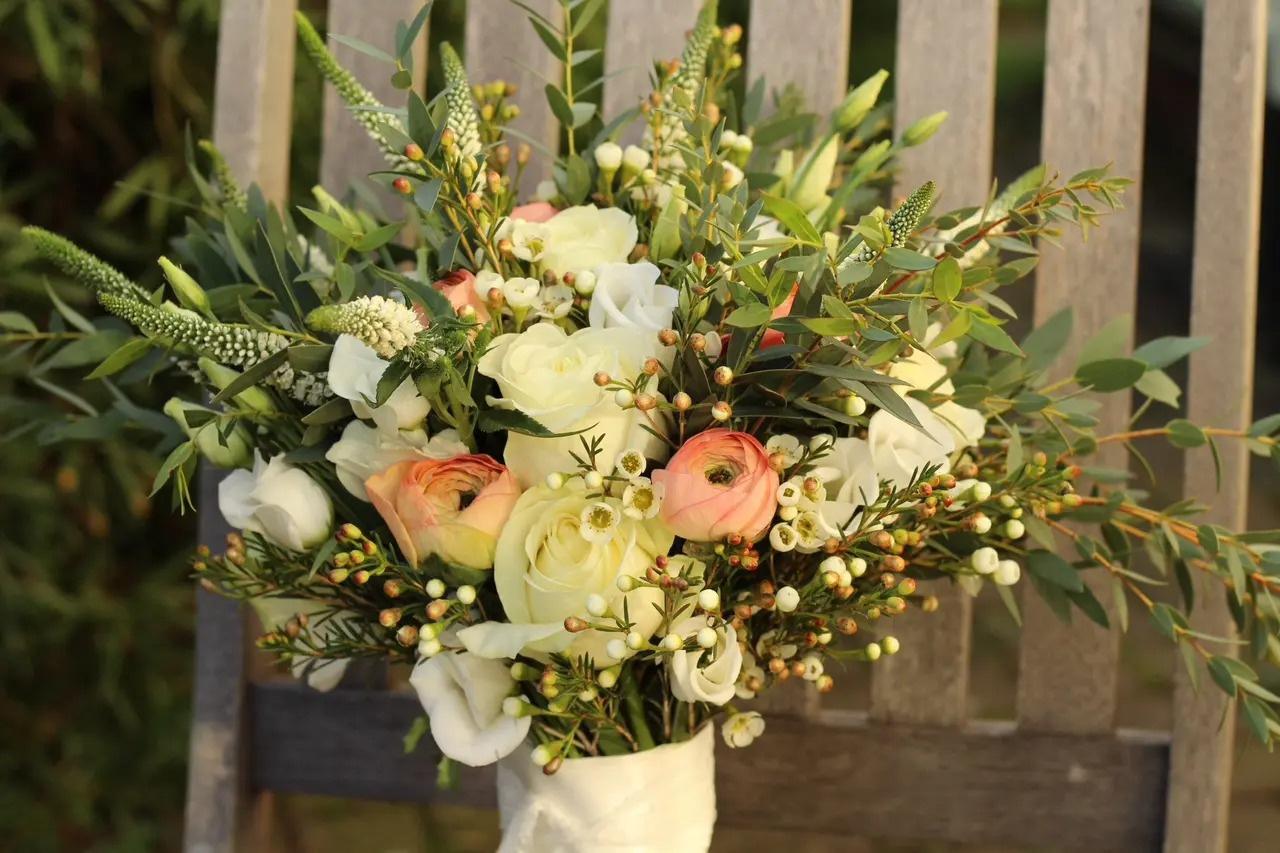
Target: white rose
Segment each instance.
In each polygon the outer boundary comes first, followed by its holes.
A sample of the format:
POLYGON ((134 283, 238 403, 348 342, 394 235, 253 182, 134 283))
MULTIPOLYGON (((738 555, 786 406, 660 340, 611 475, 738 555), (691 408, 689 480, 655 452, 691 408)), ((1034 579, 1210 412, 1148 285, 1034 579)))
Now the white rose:
POLYGON ((430 404, 420 395, 411 379, 405 379, 381 406, 374 407, 371 402, 377 399, 377 387, 389 364, 371 348, 352 335, 339 335, 334 345, 329 364, 328 380, 330 387, 336 395, 349 401, 356 416, 363 419, 372 419, 380 428, 388 430, 419 428, 430 411, 430 404))
MULTIPOLYGON (((868 442, 857 438, 825 438, 829 451, 817 460, 816 467, 810 474, 823 484, 825 497, 816 508, 833 536, 855 529, 861 513, 855 512, 858 508, 874 503, 879 493, 879 480, 877 468, 868 442)), ((806 501, 802 497, 801 510, 806 501)))
POLYGON ((636 244, 638 237, 637 225, 632 216, 619 208, 600 209, 593 205, 572 207, 562 210, 546 222, 546 244, 542 260, 543 266, 561 277, 564 273, 595 268, 601 264, 625 262, 636 244))
POLYGON ((636 327, 657 332, 670 326, 673 312, 680 300, 677 289, 664 285, 656 284, 661 270, 649 261, 634 264, 616 263, 600 265, 595 270, 596 281, 588 316, 590 327, 598 328, 636 327))
POLYGON ((562 625, 568 616, 585 617, 588 598, 598 594, 613 613, 622 614, 625 607, 639 634, 649 638, 661 623, 661 591, 648 586, 625 593, 617 589, 618 576, 642 577, 658 556, 666 555, 675 537, 659 519, 637 520, 624 515, 616 498, 591 498, 581 480, 575 480, 555 491, 542 484, 525 492, 518 500, 498 540, 493 569, 494 582, 508 621, 484 623, 459 631, 459 639, 474 653, 494 657, 513 657, 516 653, 539 654, 562 651, 572 656, 591 655, 597 667, 611 666, 618 661, 607 654, 606 646, 620 635, 589 629, 572 635, 562 625), (615 515, 611 535, 603 536, 589 529, 583 512, 603 502, 615 515))
POLYGON ((362 500, 368 500, 364 484, 368 478, 401 461, 419 458, 446 458, 470 452, 455 430, 444 430, 428 439, 425 431, 386 430, 368 425, 358 420, 353 420, 347 424, 339 440, 332 445, 324 457, 335 466, 339 481, 354 496, 362 500))
POLYGON ((516 692, 516 685, 506 664, 467 653, 442 652, 427 658, 419 658, 409 680, 429 718, 431 735, 444 755, 463 764, 474 767, 490 764, 510 754, 524 741, 532 721, 532 716, 513 717, 503 713, 503 701, 516 692))
MULTIPOLYGON (((249 600, 264 629, 269 630, 283 630, 290 620, 300 615, 308 617, 308 629, 315 638, 322 643, 330 638, 344 635, 342 627, 358 625, 361 617, 354 612, 342 610, 335 612, 331 606, 317 600, 276 597, 256 597, 249 600)), ((310 687, 322 692, 329 691, 338 685, 350 660, 343 658, 324 659, 302 656, 292 662, 291 673, 310 687)))
POLYGON ((518 334, 507 333, 496 338, 479 361, 478 372, 496 380, 502 398, 490 398, 490 405, 513 408, 533 418, 553 432, 571 432, 592 426, 589 434, 544 439, 513 432, 508 435, 503 461, 524 487, 543 482, 548 474, 577 468, 571 454, 581 454, 581 437, 602 436, 600 465, 609 467, 624 449, 637 448, 653 459, 665 459, 665 444, 642 428, 651 425, 648 416, 634 408, 624 409, 615 404, 613 392, 594 385, 593 374, 602 371, 618 377, 639 375, 645 358, 659 355, 660 347, 654 334, 637 328, 585 329, 569 334, 556 324, 538 323, 518 334))
MULTIPOLYGON (((937 359, 954 356, 955 345, 951 342, 933 349, 928 345, 940 332, 941 324, 932 324, 926 334, 923 349, 915 349, 908 358, 893 362, 886 371, 889 376, 902 381, 912 388, 932 391, 940 395, 953 395, 956 389, 948 376, 947 368, 937 359)), ((961 406, 953 401, 948 401, 936 406, 932 411, 951 428, 961 446, 975 446, 985 433, 986 419, 978 410, 961 406)))
POLYGON ((955 437, 950 428, 925 405, 913 398, 905 401, 924 428, 924 432, 898 418, 886 410, 877 411, 869 421, 867 441, 876 473, 880 480, 890 482, 895 490, 911 484, 914 475, 928 465, 939 465, 939 473, 950 470, 949 456, 956 448, 955 437))
POLYGON ((295 551, 304 551, 318 545, 328 537, 333 525, 333 509, 326 491, 303 471, 286 463, 283 456, 277 456, 266 462, 256 452, 253 471, 235 470, 218 484, 219 511, 231 526, 260 534, 277 546, 295 551))
MULTIPOLYGON (((717 633, 717 644, 710 649, 679 650, 671 654, 668 662, 672 695, 677 699, 686 702, 704 702, 721 706, 734 698, 736 685, 743 663, 743 656, 733 626, 725 623, 717 633)), ((708 618, 703 616, 688 619, 673 628, 673 632, 681 636, 688 636, 708 626, 708 618)))

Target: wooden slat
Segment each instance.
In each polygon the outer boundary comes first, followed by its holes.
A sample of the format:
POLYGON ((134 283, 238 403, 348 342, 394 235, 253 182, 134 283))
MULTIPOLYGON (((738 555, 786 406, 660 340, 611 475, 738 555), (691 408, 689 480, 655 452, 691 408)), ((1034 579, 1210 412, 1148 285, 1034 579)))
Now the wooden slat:
MULTIPOLYGON (((769 717, 766 734, 749 749, 731 750, 717 744, 719 826, 904 839, 917 838, 1074 849, 1139 851, 1159 849, 1169 746, 1163 737, 1137 733, 1073 737, 1018 732, 1010 724, 973 724, 959 731, 926 727, 867 725, 863 715, 827 711, 812 723, 780 715, 769 717), (769 779, 767 790, 750 780, 769 779)), ((421 709, 413 694, 338 692, 318 695, 295 684, 255 685, 252 698, 256 786, 276 791, 421 802, 443 800, 490 808, 495 803, 493 768, 461 769, 459 788, 442 793, 434 784, 437 753, 428 735, 412 756, 403 755, 402 736, 421 709)))
POLYGON ((747 71, 751 82, 763 76, 770 92, 781 92, 791 83, 806 95, 808 106, 821 114, 835 107, 846 92, 851 25, 852 0, 752 0, 748 30, 747 71))
MULTIPOLYGON (((997 12, 995 0, 905 0, 899 5, 895 111, 895 124, 900 130, 921 117, 946 108, 951 115, 931 143, 905 152, 894 193, 901 198, 931 178, 940 185, 942 209, 981 203, 989 191, 992 170, 997 12)), ((898 655, 884 658, 872 669, 872 715, 879 719, 957 726, 964 721, 968 686, 972 598, 952 583, 935 583, 922 591, 939 597, 941 606, 935 614, 910 613, 883 626, 902 642, 898 655)))
MULTIPOLYGON (((184 833, 184 850, 188 853, 228 853, 235 848, 245 805, 244 738, 245 656, 246 611, 239 603, 198 588, 196 621, 195 680, 184 833)), ((217 485, 223 473, 203 464, 200 474, 199 541, 219 550, 229 529, 218 511, 217 485)))
MULTIPOLYGON (((558 81, 562 71, 560 65, 537 36, 526 19, 526 13, 508 0, 469 0, 467 5, 466 42, 466 64, 472 83, 481 83, 501 79, 516 86, 517 91, 513 99, 522 113, 510 126, 554 152, 557 148, 556 125, 547 103, 544 90, 548 81, 558 81)), ((550 175, 551 161, 535 149, 533 158, 524 173, 522 189, 527 195, 538 181, 550 175)), ((558 27, 560 22, 560 8, 556 0, 525 0, 524 4, 550 20, 558 27)), ((514 148, 521 140, 513 135, 511 141, 514 148)))
MULTIPOLYGON (((1196 422, 1231 428, 1247 428, 1251 416, 1258 265, 1267 33, 1265 0, 1211 0, 1206 6, 1202 58, 1191 334, 1213 338, 1210 344, 1191 358, 1188 394, 1188 417, 1196 422)), ((1166 850, 1175 853, 1212 853, 1226 850, 1235 708, 1226 709, 1226 696, 1209 687, 1196 692, 1180 667, 1175 696, 1166 850)), ((1207 499, 1215 507, 1207 518, 1236 530, 1247 525, 1249 459, 1243 442, 1223 442, 1220 446, 1222 474, 1220 491, 1208 451, 1187 453, 1185 493, 1207 499)), ((1232 635, 1234 628, 1217 580, 1201 574, 1195 578, 1198 604, 1191 617, 1193 629, 1215 635, 1232 635)))
MULTIPOLYGON (((610 3, 605 52, 604 117, 609 120, 638 105, 651 90, 651 73, 654 61, 676 58, 681 54, 686 32, 694 25, 699 7, 697 0, 650 0, 646 3, 616 2, 610 3)), ((642 127, 638 121, 627 128, 624 141, 635 142, 640 138, 642 127)))
MULTIPOLYGON (((1083 168, 1113 162, 1116 173, 1141 180, 1149 0, 1054 0, 1049 7, 1042 150, 1044 160, 1065 177, 1083 168)), ((1115 714, 1119 632, 1107 631, 1079 618, 1070 627, 1061 623, 1026 583, 1023 593, 1024 625, 1018 695, 1018 717, 1024 727, 1075 732, 1103 732, 1112 726, 1115 714)), ((1061 363, 1071 366, 1082 342, 1116 316, 1133 313, 1136 301, 1140 190, 1136 185, 1125 196, 1126 209, 1112 216, 1084 242, 1074 230, 1064 235, 1062 249, 1046 245, 1038 270, 1034 316, 1039 323, 1069 304, 1075 311, 1075 336, 1061 363)), ((1109 432, 1123 428, 1129 413, 1128 395, 1105 396, 1099 430, 1109 432)), ((1108 579, 1095 572, 1089 581, 1102 604, 1110 609, 1112 600, 1108 579)), ((1124 449, 1115 444, 1100 455, 1101 465, 1127 466, 1124 449)))
MULTIPOLYGON (((352 116, 336 90, 325 87, 320 182, 330 192, 340 197, 356 182, 365 180, 372 171, 386 168, 385 161, 377 146, 352 116)), ((395 55, 395 22, 412 20, 421 7, 421 0, 330 0, 326 27, 328 33, 360 39, 395 55)), ((390 78, 394 68, 385 62, 330 39, 328 46, 340 63, 354 74, 358 80, 386 105, 397 107, 404 106, 405 93, 391 85, 390 78)), ((425 27, 413 51, 416 88, 422 91, 427 65, 427 36, 425 27)))
POLYGON ((295 44, 293 15, 297 0, 224 0, 221 11, 214 109, 214 140, 239 180, 258 183, 269 201, 283 202, 287 192, 295 44))

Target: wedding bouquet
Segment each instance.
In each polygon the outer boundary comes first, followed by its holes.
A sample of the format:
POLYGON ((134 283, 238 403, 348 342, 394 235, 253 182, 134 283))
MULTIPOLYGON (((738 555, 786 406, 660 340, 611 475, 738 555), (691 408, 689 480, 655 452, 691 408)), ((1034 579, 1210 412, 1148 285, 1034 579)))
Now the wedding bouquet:
MULTIPOLYGON (((406 662, 444 762, 501 763, 500 794, 509 843, 527 850, 609 842, 701 850, 711 837, 713 720, 728 748, 746 747, 766 730, 753 698, 787 679, 832 690, 835 664, 898 653, 889 624, 903 612, 938 608, 922 581, 952 581, 974 596, 990 586, 1018 619, 1013 587, 1026 577, 1059 616, 1126 624, 1130 598, 1239 706, 1262 741, 1280 736, 1279 700, 1230 649, 1237 641, 1189 628, 1191 574, 1215 575, 1253 656, 1280 658, 1280 535, 1197 524, 1195 500, 1159 509, 1122 472, 1089 465, 1098 446, 1157 435, 1188 449, 1231 437, 1276 458, 1275 415, 1238 434, 1172 419, 1165 427, 1100 435, 1098 394, 1139 392, 1150 405, 1177 406, 1179 391, 1164 370, 1203 342, 1163 337, 1126 355, 1105 335, 1087 345, 1079 364, 1054 367, 1072 327, 1065 312, 1017 342, 1004 329, 1013 311, 998 294, 1035 268, 1038 241, 1095 225, 1129 182, 1096 168, 1061 180, 1039 167, 973 207, 937 214, 932 182, 881 208, 897 152, 926 141, 946 115, 929 115, 892 137, 879 73, 853 89, 825 122, 786 94, 766 112, 763 82, 733 96, 741 28, 715 26, 715 0, 705 4, 679 61, 655 64, 652 94, 636 109, 606 122, 574 73, 584 57, 574 40, 601 3, 564 1, 559 22, 532 15, 532 27, 566 68, 545 96, 563 127, 562 152, 531 200, 518 195, 533 150, 511 128, 510 86, 470 83, 456 53, 441 46, 446 88, 428 102, 408 91, 404 108, 385 107, 336 63, 304 16, 297 19, 303 47, 385 153, 388 169, 372 176, 405 201, 402 219, 315 190, 312 206, 277 211, 238 185, 214 147, 201 144, 208 171, 192 168, 205 203, 162 265, 169 287, 152 293, 54 234, 27 229, 38 253, 92 289, 109 316, 89 322, 59 303, 48 358, 98 365, 88 377, 112 387, 115 406, 58 423, 53 437, 92 438, 109 429, 153 430, 172 447, 155 480, 185 506, 198 459, 232 470, 218 486, 219 510, 236 531, 217 552, 202 546, 192 566, 204 588, 252 603, 268 632, 258 642, 318 690, 334 686, 353 657, 406 662), (191 379, 191 399, 171 399, 159 420, 119 390, 165 370, 191 379), (1141 555, 1184 588, 1182 606, 1152 598, 1141 555), (650 801, 675 785, 685 794, 655 822, 650 801), (1089 575, 1110 579, 1115 605, 1101 605, 1089 575)), ((426 10, 399 32, 395 79, 403 85, 426 10)), ((16 342, 31 322, 7 315, 16 342)))

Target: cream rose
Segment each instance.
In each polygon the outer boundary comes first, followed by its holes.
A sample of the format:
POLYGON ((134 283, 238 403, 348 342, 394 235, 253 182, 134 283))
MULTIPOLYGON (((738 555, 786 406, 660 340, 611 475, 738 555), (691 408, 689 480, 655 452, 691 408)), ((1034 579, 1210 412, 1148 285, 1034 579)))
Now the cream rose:
POLYGON ((878 411, 869 421, 867 441, 876 473, 880 480, 890 482, 894 489, 903 488, 912 482, 913 475, 929 465, 940 465, 939 472, 949 471, 949 456, 956 448, 955 437, 951 429, 924 404, 912 398, 905 401, 924 428, 924 432, 883 410, 878 411))
MULTIPOLYGON (((584 437, 602 436, 600 463, 609 467, 624 449, 637 448, 653 459, 665 459, 664 443, 643 429, 652 425, 648 417, 634 407, 625 409, 616 404, 613 392, 596 386, 592 376, 602 371, 616 377, 637 377, 646 358, 659 355, 660 346, 652 332, 634 328, 585 329, 569 334, 553 323, 538 323, 518 334, 504 334, 495 339, 479 361, 478 372, 495 380, 502 397, 489 399, 492 405, 522 411, 553 432, 572 432, 591 427, 584 437)), ((525 488, 543 481, 548 473, 577 468, 571 453, 580 453, 582 445, 579 434, 547 439, 514 432, 509 433, 503 460, 525 488)))
MULTIPOLYGON (((941 331, 941 324, 934 323, 926 332, 923 349, 915 349, 908 358, 893 362, 886 371, 889 376, 907 383, 910 388, 932 391, 940 395, 953 395, 956 389, 948 376, 948 370, 938 359, 954 356, 955 344, 949 343, 936 348, 929 345, 941 331)), ((978 410, 961 406, 953 401, 947 401, 933 408, 933 412, 954 432, 958 444, 965 446, 975 446, 985 433, 986 419, 978 410)))
MULTIPOLYGON (((833 438, 829 436, 821 436, 814 441, 820 441, 828 447, 827 453, 818 459, 815 468, 808 474, 821 481, 825 498, 815 506, 832 535, 839 535, 844 531, 855 529, 860 513, 855 511, 874 502, 879 495, 879 479, 870 446, 867 441, 856 438, 833 438)), ((801 497, 800 504, 805 505, 806 499, 801 497)))
POLYGON ((597 208, 594 204, 567 208, 546 221, 543 234, 545 241, 541 260, 544 267, 560 277, 566 273, 593 269, 601 264, 625 262, 636 244, 638 237, 636 222, 631 215, 618 208, 597 208))
POLYGON ((657 283, 660 272, 657 266, 647 261, 635 264, 615 263, 602 265, 594 269, 597 279, 588 314, 590 325, 595 328, 637 327, 655 333, 670 326, 673 312, 679 303, 679 293, 674 288, 657 283))
MULTIPOLYGON (((716 644, 710 648, 681 649, 671 654, 668 661, 672 695, 677 699, 685 702, 703 702, 721 706, 734 698, 736 685, 743 663, 743 655, 733 626, 726 623, 716 630, 716 644)), ((701 630, 709 627, 709 619, 703 615, 685 620, 673 628, 673 632, 684 637, 695 635, 701 630)))
POLYGON ((499 537, 494 562, 494 580, 508 623, 486 623, 459 631, 459 638, 470 651, 489 657, 511 657, 518 653, 535 654, 563 651, 572 656, 589 655, 599 668, 618 663, 605 651, 609 641, 620 635, 588 629, 572 635, 562 627, 566 617, 586 617, 587 599, 595 593, 606 601, 612 613, 622 615, 625 606, 637 632, 648 638, 659 626, 663 617, 653 605, 662 602, 661 592, 647 586, 624 594, 617 586, 618 576, 640 577, 670 549, 675 536, 658 519, 638 520, 625 516, 617 499, 592 497, 578 479, 555 491, 544 485, 526 491, 517 502, 499 537))

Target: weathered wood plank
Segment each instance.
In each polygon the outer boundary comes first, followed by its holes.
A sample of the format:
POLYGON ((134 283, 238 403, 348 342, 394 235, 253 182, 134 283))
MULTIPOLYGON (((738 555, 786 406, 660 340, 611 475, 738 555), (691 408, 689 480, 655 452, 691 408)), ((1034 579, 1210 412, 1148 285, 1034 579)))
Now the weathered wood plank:
POLYGON ((746 63, 748 79, 752 82, 763 76, 770 91, 780 92, 792 83, 805 94, 809 108, 820 113, 828 111, 836 106, 846 92, 852 4, 849 0, 751 0, 746 63))
MULTIPOLYGON (((696 0, 652 0, 646 3, 615 2, 610 4, 605 51, 604 115, 608 121, 637 105, 651 92, 651 74, 654 61, 676 58, 680 55, 687 31, 694 25, 699 6, 696 0)), ((637 121, 627 128, 623 141, 636 142, 641 137, 642 125, 637 121)))
MULTIPOLYGON (((992 170, 997 12, 995 0, 903 0, 899 7, 895 124, 900 130, 919 118, 945 108, 951 114, 930 144, 905 152, 894 195, 901 198, 931 178, 941 187, 943 209, 981 203, 989 191, 992 170)), ((872 715, 879 719, 956 726, 964 721, 968 687, 972 605, 970 596, 952 583, 936 583, 924 591, 940 598, 940 610, 928 615, 914 612, 885 626, 901 641, 901 651, 872 667, 872 715)))
MULTIPOLYGON (((1113 162, 1117 173, 1137 180, 1141 179, 1149 0, 1078 0, 1049 4, 1042 152, 1044 160, 1065 177, 1081 169, 1113 162)), ((1114 724, 1119 632, 1106 631, 1080 618, 1071 627, 1061 623, 1027 584, 1022 597, 1025 627, 1021 649, 1017 716, 1025 727, 1059 731, 1104 732, 1114 724)), ((1126 196, 1126 209, 1112 216, 1084 242, 1075 231, 1064 235, 1062 250, 1047 245, 1039 265, 1034 316, 1039 323, 1069 304, 1075 312, 1075 334, 1062 363, 1071 366, 1081 343, 1115 317, 1133 313, 1136 301, 1140 189, 1134 186, 1126 196)), ((1100 429, 1106 433, 1123 427, 1130 411, 1127 394, 1105 398, 1100 429)), ((1088 580, 1103 605, 1110 608, 1112 599, 1107 578, 1099 575, 1088 580)), ((1117 445, 1101 455, 1102 464, 1126 467, 1124 448, 1117 445)))
MULTIPOLYGON (((228 853, 235 848, 245 806, 245 717, 244 704, 246 680, 244 646, 246 611, 239 603, 198 588, 196 623, 195 676, 183 848, 189 853, 228 853)), ((199 541, 219 549, 229 529, 218 511, 217 486, 224 473, 202 464, 199 485, 199 541)))
MULTIPOLYGON (((549 81, 558 81, 562 72, 560 63, 553 57, 527 21, 525 12, 507 0, 469 0, 467 5, 466 44, 465 60, 472 83, 483 83, 501 78, 517 87, 513 102, 520 108, 520 114, 510 127, 553 152, 557 150, 556 125, 546 100, 544 90, 549 81)), ((551 161, 535 148, 533 158, 523 174, 522 189, 527 195, 538 181, 550 175, 551 161)), ((556 0, 526 0, 525 5, 547 18, 558 28, 560 23, 560 8, 556 0)), ((512 146, 521 140, 512 134, 512 146)))
MULTIPOLYGON (((1262 174, 1262 153, 1266 75, 1266 3, 1262 0, 1210 0, 1206 7, 1202 59, 1191 334, 1213 338, 1210 344, 1191 358, 1188 394, 1188 417, 1197 422, 1232 428, 1246 428, 1251 419, 1262 174)), ((1195 691, 1180 666, 1176 690, 1166 846, 1170 853, 1209 853, 1226 850, 1235 708, 1225 710, 1226 697, 1210 687, 1195 691)), ((1219 491, 1208 451, 1187 453, 1185 493, 1207 498, 1215 506, 1208 518, 1236 530, 1247 525, 1249 454, 1241 442, 1221 443, 1222 485, 1219 491)), ((1214 635, 1232 635, 1234 627, 1216 580, 1202 574, 1195 579, 1199 604, 1192 614, 1192 628, 1214 635)))
MULTIPOLYGON (((864 715, 826 712, 814 724, 783 716, 770 716, 766 735, 746 750, 717 749, 720 825, 890 838, 909 838, 1126 851, 1158 849, 1163 818, 1168 746, 1163 737, 1135 734, 1070 737, 1020 732, 1007 724, 973 724, 961 730, 866 724, 864 715), (748 779, 770 779, 768 790, 743 781, 748 779), (814 799, 813 790, 830 791, 833 795, 814 799)), ((413 755, 404 756, 401 738, 421 709, 413 694, 339 692, 319 695, 295 684, 268 684, 253 687, 254 785, 286 792, 411 801, 447 801, 491 808, 495 801, 492 768, 462 770, 458 789, 441 793, 433 785, 438 754, 427 736, 413 755)))
POLYGON ((257 182, 268 200, 279 203, 284 201, 288 187, 289 147, 295 46, 293 15, 297 0, 224 0, 221 11, 214 108, 214 140, 240 181, 257 182))
MULTIPOLYGON (((336 90, 330 86, 325 90, 320 173, 320 184, 339 197, 357 182, 366 180, 371 172, 386 168, 385 161, 377 146, 352 116, 336 90)), ((326 28, 328 33, 357 38, 395 55, 395 22, 412 20, 421 7, 421 0, 330 0, 326 28)), ((329 48, 341 64, 353 73, 358 80, 386 105, 399 107, 404 105, 405 93, 391 85, 390 78, 395 68, 386 63, 329 38, 329 48)), ((427 66, 427 26, 414 47, 415 88, 422 92, 427 66)))

